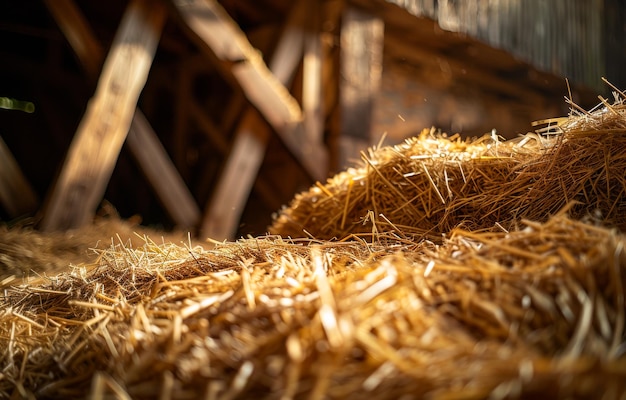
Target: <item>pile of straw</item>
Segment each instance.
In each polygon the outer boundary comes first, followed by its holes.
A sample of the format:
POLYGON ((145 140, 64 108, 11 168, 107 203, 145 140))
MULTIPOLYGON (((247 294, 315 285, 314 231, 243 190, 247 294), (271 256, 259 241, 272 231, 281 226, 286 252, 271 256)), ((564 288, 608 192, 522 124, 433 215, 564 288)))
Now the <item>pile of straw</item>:
POLYGON ((0 291, 3 287, 37 280, 42 275, 55 275, 62 271, 66 271, 69 265, 89 264, 96 261, 98 254, 94 249, 102 250, 111 246, 112 240, 127 243, 143 243, 142 235, 148 235, 160 243, 187 241, 187 235, 180 232, 163 232, 140 226, 137 219, 122 220, 109 205, 105 205, 102 211, 105 215, 98 217, 93 224, 82 228, 59 232, 42 233, 34 228, 35 220, 25 220, 11 226, 0 224, 0 291))
POLYGON ((299 398, 393 399, 408 394, 408 398, 463 398, 546 397, 615 398, 626 389, 626 338, 624 333, 626 270, 625 236, 559 215, 544 224, 527 222, 524 230, 508 233, 453 231, 443 244, 422 243, 296 242, 270 237, 223 244, 211 251, 150 243, 134 250, 119 245, 102 253, 99 266, 90 272, 80 268, 50 280, 47 284, 8 289, 0 304, 0 397, 57 398, 92 396, 96 398, 261 398, 276 399, 299 398))
POLYGON ((559 120, 558 125, 508 143, 492 136, 472 143, 427 133, 401 146, 370 151, 363 167, 347 171, 301 195, 277 219, 274 230, 294 237, 269 236, 216 244, 213 249, 155 243, 146 236, 139 247, 120 241, 98 252, 98 259, 40 282, 5 288, 0 301, 0 398, 97 398, 225 399, 246 398, 374 399, 591 398, 617 399, 626 392, 626 243, 625 228, 626 106, 621 101, 597 111, 559 120), (298 240, 304 231, 316 237, 298 240), (322 240, 334 237, 347 239, 342 241, 322 240))
POLYGON ((358 233, 374 233, 381 231, 393 231, 400 237, 440 239, 442 235, 459 226, 469 230, 499 229, 513 230, 522 218, 543 222, 571 201, 577 202, 570 214, 575 218, 594 217, 606 225, 626 229, 626 105, 623 99, 594 112, 578 111, 576 116, 542 121, 550 125, 514 140, 502 141, 494 133, 475 140, 463 140, 457 135, 449 137, 428 130, 398 146, 377 148, 362 154, 362 165, 339 174, 323 185, 319 183, 308 191, 300 194, 276 217, 270 232, 285 236, 300 237, 305 234, 318 239, 340 239, 358 233))

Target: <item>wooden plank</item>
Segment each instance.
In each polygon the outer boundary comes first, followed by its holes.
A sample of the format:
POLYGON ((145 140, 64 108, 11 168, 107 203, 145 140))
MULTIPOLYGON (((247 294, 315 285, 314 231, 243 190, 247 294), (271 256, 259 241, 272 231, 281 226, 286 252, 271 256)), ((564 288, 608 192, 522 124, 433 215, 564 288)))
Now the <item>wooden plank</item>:
POLYGON ((285 22, 282 33, 269 62, 269 67, 271 72, 279 82, 288 87, 293 80, 298 66, 302 58, 303 52, 304 32, 302 28, 305 23, 307 15, 307 8, 303 0, 299 0, 294 3, 288 17, 285 22))
POLYGON ((302 144, 303 129, 301 125, 302 113, 298 104, 285 87, 270 71, 259 53, 249 42, 244 33, 217 2, 213 0, 175 0, 174 3, 186 25, 203 46, 202 48, 213 53, 220 59, 231 64, 230 70, 249 100, 260 112, 279 135, 287 147, 316 180, 326 176, 325 166, 315 155, 325 157, 323 149, 319 149, 314 153, 307 151, 302 144))
MULTIPOLYGON (((197 226, 200 216, 200 210, 180 175, 172 163, 167 153, 159 141, 156 134, 141 111, 136 109, 129 133, 128 142, 129 148, 168 213, 178 227, 184 229, 197 226)), ((46 5, 77 55, 85 70, 92 78, 96 78, 104 56, 104 52, 90 27, 73 0, 45 0, 46 5)))
POLYGON ((8 147, 0 136, 0 203, 10 216, 14 218, 37 211, 38 203, 37 195, 23 173, 8 147))
MULTIPOLYGON (((256 111, 251 109, 247 109, 235 136, 233 147, 219 180, 212 198, 208 204, 200 231, 201 237, 208 237, 218 240, 227 240, 234 239, 242 213, 254 182, 263 160, 270 134, 256 111)), ((303 53, 303 33, 301 27, 304 23, 306 15, 305 0, 300 0, 293 6, 280 39, 273 54, 270 64, 275 69, 283 85, 289 86, 295 74, 303 53)))
POLYGON ((160 1, 135 0, 128 7, 124 15, 108 56, 104 64, 95 94, 89 103, 70 148, 59 177, 51 192, 41 225, 42 230, 67 229, 80 226, 90 221, 103 195, 123 143, 127 135, 140 93, 145 83, 156 49, 167 11, 160 1))
POLYGON ((156 189, 159 199, 176 225, 178 229, 185 230, 196 228, 201 216, 200 209, 169 159, 167 152, 150 126, 144 115, 136 110, 126 142, 137 160, 151 186, 156 189), (167 185, 171 185, 169 191, 167 185))
POLYGON ((308 13, 307 30, 304 39, 304 56, 303 63, 302 104, 304 119, 305 143, 309 143, 314 144, 323 142, 324 124, 324 113, 322 99, 322 52, 320 26, 321 24, 321 5, 317 2, 307 2, 308 13))
POLYGON ((360 160, 360 152, 373 143, 372 123, 374 100, 379 89, 382 73, 382 64, 384 25, 382 20, 364 11, 354 8, 348 7, 344 10, 341 34, 341 71, 340 92, 341 124, 339 164, 342 169, 353 164, 353 160, 360 160))
POLYGON ((176 0, 174 3, 186 24, 201 42, 205 44, 219 59, 233 63, 232 71, 251 103, 255 105, 272 126, 276 128, 301 120, 301 111, 299 105, 282 84, 274 77, 265 64, 260 54, 249 42, 244 33, 217 2, 210 0, 176 0))
POLYGON ((233 143, 233 147, 223 172, 220 177, 200 231, 202 238, 212 238, 218 240, 230 240, 234 238, 242 212, 251 190, 264 157, 267 143, 270 133, 262 129, 264 122, 254 110, 246 113, 233 143))

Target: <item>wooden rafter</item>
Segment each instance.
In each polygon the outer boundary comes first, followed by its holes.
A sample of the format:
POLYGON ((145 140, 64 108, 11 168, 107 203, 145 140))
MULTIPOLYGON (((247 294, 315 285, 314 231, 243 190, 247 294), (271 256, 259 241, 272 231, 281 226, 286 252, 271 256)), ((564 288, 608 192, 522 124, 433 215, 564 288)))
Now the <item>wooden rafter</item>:
MULTIPOLYGON (((128 136, 127 143, 133 155, 137 160, 148 180, 171 217, 179 228, 188 228, 197 226, 200 215, 199 209, 193 198, 160 142, 156 134, 141 111, 136 109, 128 136)), ((87 22, 72 0, 45 0, 47 6, 74 50, 88 75, 96 79, 104 55, 104 51, 87 22)))
POLYGON ((194 199, 176 169, 168 158, 166 150, 156 136, 145 116, 137 110, 134 116, 126 142, 142 169, 148 181, 158 194, 160 200, 179 229, 196 228, 200 218, 200 211, 194 199))
POLYGON ((230 70, 248 98, 279 135, 287 147, 315 179, 321 179, 326 176, 326 165, 319 158, 327 159, 325 149, 319 144, 306 142, 302 125, 302 113, 298 104, 285 87, 271 72, 263 60, 261 54, 251 45, 246 36, 220 5, 215 0, 174 0, 175 5, 186 25, 203 46, 202 48, 208 50, 221 60, 230 64, 230 70))
POLYGON ((11 217, 18 217, 22 215, 30 213, 36 210, 38 203, 37 195, 19 167, 17 162, 0 136, 0 203, 11 217))
POLYGON ((89 104, 70 147, 69 151, 58 179, 52 190, 40 227, 45 230, 66 229, 83 225, 92 218, 109 180, 121 148, 129 130, 139 95, 145 83, 154 55, 165 19, 166 11, 161 2, 145 0, 135 0, 128 6, 102 70, 95 93, 89 104))
MULTIPOLYGON (((231 153, 227 161, 212 198, 208 205, 200 230, 202 236, 221 240, 234 238, 242 212, 263 160, 269 139, 269 133, 258 113, 252 109, 247 109, 236 132, 231 153)), ((307 9, 306 0, 302 0, 295 3, 285 25, 283 32, 270 61, 271 70, 284 86, 289 86, 293 79, 297 68, 302 58, 304 34, 301 27, 305 22, 307 9)))
POLYGON ((360 152, 372 144, 372 128, 373 102, 381 82, 384 27, 383 21, 363 10, 349 7, 344 10, 341 35, 341 67, 340 98, 342 119, 341 124, 340 147, 340 167, 351 165, 353 160, 360 160, 360 152))
POLYGON ((305 143, 322 143, 324 130, 324 112, 322 100, 322 50, 320 30, 321 26, 321 6, 320 2, 311 1, 306 2, 307 16, 308 25, 304 38, 302 106, 303 107, 305 139, 305 143))

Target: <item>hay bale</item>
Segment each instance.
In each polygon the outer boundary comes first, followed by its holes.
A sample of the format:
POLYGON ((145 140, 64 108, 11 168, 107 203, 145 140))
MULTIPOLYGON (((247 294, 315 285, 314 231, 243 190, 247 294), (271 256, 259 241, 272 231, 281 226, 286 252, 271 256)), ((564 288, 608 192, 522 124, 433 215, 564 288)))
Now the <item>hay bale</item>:
POLYGON ((625 236, 559 215, 544 224, 527 222, 525 229, 507 234, 456 230, 441 244, 400 242, 383 245, 360 242, 297 242, 271 237, 222 244, 209 251, 148 242, 135 250, 118 245, 101 253, 100 266, 93 270, 76 269, 41 284, 10 288, 0 302, 0 397, 61 398, 90 396, 125 398, 259 398, 276 399, 299 398, 383 399, 408 398, 512 398, 540 395, 550 398, 613 398, 626 389, 626 337, 624 333, 626 271, 625 236))
POLYGON ((607 225, 626 231, 626 105, 622 99, 593 112, 579 112, 569 117, 544 121, 553 125, 513 140, 503 141, 493 134, 477 139, 463 140, 457 135, 450 137, 428 130, 398 146, 375 148, 363 153, 361 165, 338 174, 323 185, 319 183, 308 191, 297 195, 289 206, 281 211, 269 229, 271 233, 294 237, 310 236, 319 239, 341 239, 351 235, 393 231, 402 238, 440 240, 441 236, 460 226, 470 230, 498 229, 513 230, 522 218, 543 222, 570 202, 576 202, 571 211, 572 218, 592 216, 607 225))

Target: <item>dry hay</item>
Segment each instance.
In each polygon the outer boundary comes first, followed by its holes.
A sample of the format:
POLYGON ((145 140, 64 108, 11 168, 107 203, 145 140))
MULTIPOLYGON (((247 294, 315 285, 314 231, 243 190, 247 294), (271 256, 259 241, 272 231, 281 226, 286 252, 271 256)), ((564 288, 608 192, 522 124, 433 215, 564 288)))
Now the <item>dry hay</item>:
POLYGON ((440 239, 442 235, 461 225, 468 230, 501 229, 512 230, 522 217, 543 222, 571 201, 577 202, 570 213, 575 218, 593 217, 626 232, 626 105, 623 98, 610 105, 603 100, 604 107, 594 112, 574 110, 574 116, 543 121, 548 126, 513 140, 503 141, 494 134, 471 140, 463 140, 457 135, 450 137, 428 130, 398 146, 375 148, 363 153, 361 166, 349 169, 299 195, 276 218, 269 232, 298 238, 305 234, 318 239, 339 239, 358 233, 375 233, 379 231, 395 231, 399 237, 440 239))
POLYGON ((370 244, 362 242, 289 242, 272 236, 223 244, 211 251, 150 243, 135 250, 119 245, 101 253, 100 267, 90 272, 80 268, 41 284, 8 289, 0 305, 0 396, 67 398, 90 395, 141 398, 353 398, 446 398, 558 397, 615 398, 626 390, 626 337, 624 333, 626 269, 625 236, 560 215, 543 224, 528 222, 524 230, 508 233, 454 231, 441 246, 425 241, 420 243, 370 244))
POLYGON ((361 169, 349 171, 297 198, 291 209, 282 213, 277 225, 298 235, 302 227, 320 237, 347 237, 352 240, 286 239, 274 236, 218 244, 210 250, 146 241, 141 247, 129 247, 123 241, 99 252, 97 261, 40 282, 6 288, 0 302, 0 398, 156 398, 171 399, 300 398, 371 399, 574 398, 622 398, 626 390, 626 264, 626 236, 599 223, 624 228, 624 105, 619 103, 603 110, 560 121, 557 138, 528 135, 512 143, 490 138, 471 143, 427 134, 403 146, 372 151, 361 169), (591 211, 595 219, 579 220, 591 211))
POLYGON ((106 205, 105 209, 106 216, 102 216, 96 219, 93 224, 77 229, 60 232, 41 233, 34 228, 34 220, 25 220, 11 226, 0 224, 0 289, 6 286, 37 280, 42 275, 53 275, 66 270, 70 264, 75 265, 92 264, 97 260, 98 254, 97 249, 105 249, 111 246, 112 239, 126 244, 143 243, 142 236, 147 235, 160 242, 187 242, 186 234, 171 232, 162 232, 138 225, 139 221, 135 218, 128 220, 121 220, 111 208, 106 205))

